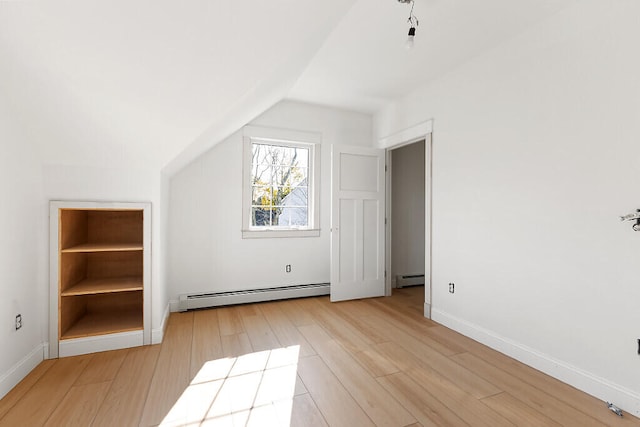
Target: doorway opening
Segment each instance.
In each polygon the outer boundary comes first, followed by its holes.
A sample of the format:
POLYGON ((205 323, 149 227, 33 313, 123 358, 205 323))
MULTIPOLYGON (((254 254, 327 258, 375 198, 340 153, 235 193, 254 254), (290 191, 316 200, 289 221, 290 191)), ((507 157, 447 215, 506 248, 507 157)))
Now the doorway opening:
POLYGON ((386 247, 387 295, 399 293, 411 300, 410 307, 423 313, 424 317, 430 317, 431 269, 430 243, 431 213, 430 201, 431 197, 431 140, 430 134, 425 137, 389 148, 387 152, 387 208, 386 247))

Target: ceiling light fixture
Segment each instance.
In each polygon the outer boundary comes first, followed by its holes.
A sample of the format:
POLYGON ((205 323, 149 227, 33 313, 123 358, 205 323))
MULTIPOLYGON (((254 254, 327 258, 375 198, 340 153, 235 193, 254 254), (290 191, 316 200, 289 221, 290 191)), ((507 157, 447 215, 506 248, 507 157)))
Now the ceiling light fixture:
POLYGON ((414 45, 414 39, 416 31, 416 28, 419 24, 418 18, 414 15, 413 11, 414 7, 414 0, 398 0, 398 2, 405 4, 411 4, 410 14, 407 20, 410 26, 407 39, 404 46, 408 49, 411 49, 414 45))

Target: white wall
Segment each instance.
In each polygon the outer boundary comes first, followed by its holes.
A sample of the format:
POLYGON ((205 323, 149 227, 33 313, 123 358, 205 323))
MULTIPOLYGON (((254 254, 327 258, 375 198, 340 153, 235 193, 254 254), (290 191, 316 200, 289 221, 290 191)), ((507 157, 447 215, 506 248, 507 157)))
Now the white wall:
POLYGON ((0 192, 3 200, 0 212, 0 223, 3 227, 0 242, 0 342, 2 346, 0 353, 0 398, 6 393, 43 358, 43 337, 46 332, 47 304, 45 300, 46 289, 41 286, 46 279, 46 228, 41 219, 42 200, 41 177, 38 160, 20 127, 16 126, 15 117, 10 117, 10 112, 0 97, 0 192), (22 315, 23 327, 15 331, 15 317, 18 313, 22 315))
MULTIPOLYGON (((0 68, 0 187, 5 201, 0 213, 0 219, 5 226, 5 235, 0 241, 0 255, 4 261, 0 265, 0 342, 3 346, 0 356, 0 396, 29 372, 38 360, 42 360, 44 344, 48 341, 49 273, 49 253, 48 202, 53 199, 78 200, 152 201, 153 228, 152 283, 152 326, 157 340, 160 336, 163 314, 168 304, 161 261, 161 212, 160 205, 162 188, 160 155, 133 145, 121 134, 122 123, 112 120, 110 110, 99 117, 73 95, 74 89, 60 86, 48 66, 52 64, 43 59, 34 66, 25 65, 16 44, 0 37, 0 47, 7 55, 9 66, 0 68), (17 310, 24 316, 24 326, 18 333, 12 329, 17 310), (111 125, 104 129, 96 122, 107 120, 111 125), (14 96, 18 87, 25 96, 14 96)), ((145 145, 154 141, 144 140, 145 145)))
POLYGON ((320 237, 242 239, 242 131, 238 132, 217 145, 172 177, 170 191, 169 234, 169 299, 176 300, 179 294, 194 292, 211 292, 270 287, 284 285, 330 282, 329 228, 330 224, 330 144, 342 144, 371 146, 371 116, 283 100, 253 121, 254 125, 321 133, 320 237), (284 272, 287 264, 293 265, 291 273, 284 272))
POLYGON ((376 137, 383 137, 433 117, 433 318, 475 337, 640 416, 640 361, 636 341, 640 336, 640 234, 617 218, 640 207, 637 188, 640 181, 640 60, 638 54, 640 3, 631 0, 605 1, 582 1, 516 38, 484 54, 432 84, 398 100, 375 117, 376 137), (447 283, 456 282, 456 294, 447 293, 447 283))
MULTIPOLYGON (((162 180, 159 166, 152 164, 140 164, 124 153, 108 158, 70 155, 68 163, 62 163, 63 153, 55 160, 42 155, 41 145, 46 143, 35 136, 28 120, 23 119, 27 113, 11 107, 0 111, 0 185, 5 201, 0 218, 6 226, 7 237, 0 239, 0 255, 5 261, 0 266, 0 314, 5 317, 0 322, 6 326, 0 330, 0 342, 7 343, 6 351, 0 352, 0 396, 7 391, 37 363, 36 348, 40 349, 39 360, 43 357, 42 345, 48 342, 49 272, 49 239, 48 216, 50 200, 131 201, 150 201, 152 205, 152 330, 155 343, 161 339, 164 316, 168 303, 162 257, 162 214, 169 209, 161 209, 162 180), (18 333, 13 330, 14 317, 19 311, 23 316, 25 325, 18 333)), ((53 145, 60 136, 52 134, 49 142, 53 145)))
POLYGON ((392 215, 391 276, 393 282, 398 274, 425 274, 425 145, 424 140, 392 150, 391 184, 392 188, 391 195, 392 215))

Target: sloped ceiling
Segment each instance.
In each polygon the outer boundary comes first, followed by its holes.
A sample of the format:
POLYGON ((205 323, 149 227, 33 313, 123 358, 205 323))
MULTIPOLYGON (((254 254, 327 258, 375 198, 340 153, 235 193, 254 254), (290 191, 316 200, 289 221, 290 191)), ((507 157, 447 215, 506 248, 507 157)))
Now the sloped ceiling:
POLYGON ((46 162, 65 164, 125 165, 142 162, 163 167, 214 124, 239 121, 229 116, 230 112, 238 113, 239 105, 250 104, 253 92, 270 99, 281 99, 336 24, 352 4, 354 0, 251 0, 235 1, 203 0, 179 1, 156 0, 64 1, 0 1, 0 95, 8 101, 46 162))
POLYGON ((416 0, 415 12, 420 19, 415 49, 408 51, 401 46, 406 38, 408 7, 393 0, 246 0, 242 1, 196 0, 181 2, 164 0, 62 1, 12 1, 0 1, 0 94, 45 163, 120 166, 143 164, 174 171, 285 97, 372 113, 417 85, 433 79, 569 4, 569 0, 416 0))

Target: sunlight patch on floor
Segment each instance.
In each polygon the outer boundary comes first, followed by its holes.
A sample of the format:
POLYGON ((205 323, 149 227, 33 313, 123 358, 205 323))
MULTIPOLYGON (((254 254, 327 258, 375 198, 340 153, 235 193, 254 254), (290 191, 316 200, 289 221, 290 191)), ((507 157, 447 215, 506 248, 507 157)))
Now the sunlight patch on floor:
POLYGON ((295 391, 299 353, 299 346, 288 347, 246 354, 235 358, 218 359, 206 362, 159 425, 163 427, 182 426, 289 426, 295 391))

